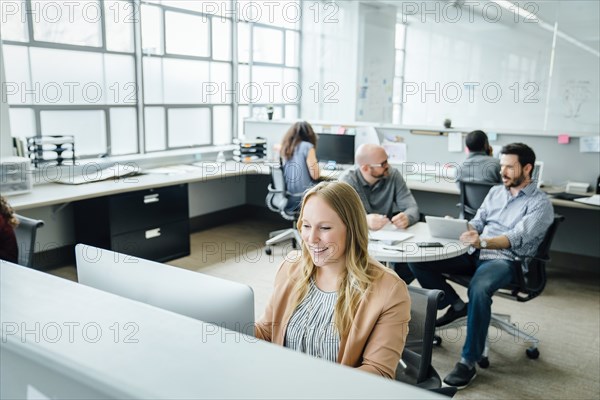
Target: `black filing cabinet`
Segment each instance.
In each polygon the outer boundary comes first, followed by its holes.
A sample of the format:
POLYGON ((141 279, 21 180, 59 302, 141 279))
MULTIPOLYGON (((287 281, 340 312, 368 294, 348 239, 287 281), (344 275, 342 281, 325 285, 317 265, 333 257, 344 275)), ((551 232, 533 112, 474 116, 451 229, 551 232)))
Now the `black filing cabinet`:
POLYGON ((162 262, 190 255, 188 184, 182 184, 166 187, 132 192, 80 201, 75 203, 76 242, 95 246, 138 257, 162 262))

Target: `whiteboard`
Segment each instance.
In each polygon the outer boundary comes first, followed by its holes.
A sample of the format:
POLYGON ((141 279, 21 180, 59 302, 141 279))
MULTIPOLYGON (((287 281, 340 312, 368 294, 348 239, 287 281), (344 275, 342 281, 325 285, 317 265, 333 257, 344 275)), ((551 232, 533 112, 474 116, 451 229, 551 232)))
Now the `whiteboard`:
MULTIPOLYGON (((466 17, 454 22, 417 18, 410 19, 407 31, 402 124, 442 126, 444 119, 451 118, 453 127, 469 126, 491 131, 510 130, 553 131, 557 133, 582 132, 598 133, 599 124, 599 85, 600 67, 598 55, 558 36, 553 50, 553 32, 536 24, 514 23, 512 15, 493 23, 477 16, 475 11, 473 22, 466 17)), ((563 2, 552 3, 581 3, 585 6, 594 2, 563 2)))

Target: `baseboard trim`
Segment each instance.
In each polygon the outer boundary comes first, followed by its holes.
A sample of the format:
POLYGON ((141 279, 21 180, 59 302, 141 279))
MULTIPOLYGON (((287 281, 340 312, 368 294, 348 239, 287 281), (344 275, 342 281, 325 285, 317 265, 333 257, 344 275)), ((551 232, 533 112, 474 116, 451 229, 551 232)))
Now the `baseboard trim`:
POLYGON ((247 218, 250 216, 260 219, 276 222, 283 220, 279 215, 272 212, 266 207, 251 205, 243 205, 203 215, 190 218, 190 232, 196 232, 222 225, 239 221, 247 218))
POLYGON ((34 254, 33 259, 33 269, 45 271, 70 265, 75 265, 75 245, 68 245, 37 253, 34 254))
POLYGON ((591 256, 560 252, 555 251, 551 251, 550 254, 551 262, 550 260, 550 265, 554 267, 561 268, 572 268, 576 266, 577 269, 583 270, 587 270, 597 272, 598 266, 600 262, 599 258, 591 256))

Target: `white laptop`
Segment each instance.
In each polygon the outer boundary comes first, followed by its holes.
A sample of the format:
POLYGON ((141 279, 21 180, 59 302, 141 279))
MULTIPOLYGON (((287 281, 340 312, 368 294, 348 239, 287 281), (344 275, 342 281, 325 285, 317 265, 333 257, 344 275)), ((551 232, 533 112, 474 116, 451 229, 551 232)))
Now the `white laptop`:
POLYGON ((430 234, 432 237, 436 237, 456 240, 460 238, 461 234, 468 230, 468 222, 464 219, 451 219, 440 217, 430 216, 426 216, 426 221, 429 228, 430 234))

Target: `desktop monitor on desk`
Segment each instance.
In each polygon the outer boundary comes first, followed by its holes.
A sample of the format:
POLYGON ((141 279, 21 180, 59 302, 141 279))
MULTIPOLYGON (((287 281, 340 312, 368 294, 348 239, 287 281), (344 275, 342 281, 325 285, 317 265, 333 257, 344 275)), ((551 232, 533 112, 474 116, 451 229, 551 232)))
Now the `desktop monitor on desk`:
POLYGON ((254 336, 254 293, 249 286, 196 272, 102 249, 87 245, 77 244, 75 248, 78 283, 167 310, 245 334, 254 336))
POLYGON ((542 161, 536 161, 534 167, 532 171, 531 176, 533 182, 536 182, 538 188, 540 188, 543 183, 543 172, 544 162, 542 161))
POLYGON ((318 139, 316 147, 316 155, 318 160, 325 163, 332 162, 336 164, 354 164, 355 144, 355 135, 345 135, 320 133, 318 135, 318 139))

